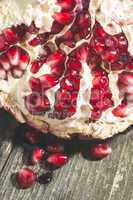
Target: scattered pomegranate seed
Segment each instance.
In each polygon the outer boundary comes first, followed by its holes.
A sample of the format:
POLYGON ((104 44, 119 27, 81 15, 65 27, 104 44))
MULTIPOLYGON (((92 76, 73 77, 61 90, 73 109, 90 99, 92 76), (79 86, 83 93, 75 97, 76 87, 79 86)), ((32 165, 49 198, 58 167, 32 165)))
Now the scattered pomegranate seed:
POLYGON ((105 157, 111 153, 111 148, 106 144, 95 144, 91 146, 89 152, 90 152, 90 156, 94 159, 101 159, 105 157))
POLYGON ((52 145, 48 145, 46 148, 47 151, 51 153, 63 153, 64 151, 64 146, 60 144, 50 144, 52 145))
POLYGON ((59 167, 66 164, 68 161, 68 156, 63 154, 57 153, 51 155, 47 158, 46 162, 47 160, 48 164, 52 165, 56 167, 59 167))
POLYGON ((34 149, 32 153, 32 157, 31 155, 32 159, 32 163, 35 164, 41 161, 45 153, 44 149, 38 147, 34 149))
POLYGON ((41 176, 38 177, 38 182, 41 184, 47 184, 51 182, 53 177, 53 174, 50 170, 49 172, 45 172, 47 173, 41 175, 41 176))
POLYGON ((22 189, 26 189, 34 185, 37 180, 37 174, 32 170, 28 168, 22 168, 18 174, 17 180, 19 185, 22 189))

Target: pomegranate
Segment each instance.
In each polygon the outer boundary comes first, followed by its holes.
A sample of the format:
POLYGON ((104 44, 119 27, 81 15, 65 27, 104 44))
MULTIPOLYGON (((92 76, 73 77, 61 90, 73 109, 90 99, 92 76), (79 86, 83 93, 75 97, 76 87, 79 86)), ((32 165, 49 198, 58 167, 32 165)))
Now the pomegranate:
MULTIPOLYGON (((3 107, 14 115, 19 122, 28 124, 44 133, 52 133, 60 137, 69 138, 76 133, 90 137, 104 139, 124 130, 133 123, 133 118, 132 114, 133 108, 133 44, 132 24, 131 20, 133 16, 131 11, 132 5, 132 0, 123 0, 123 4, 120 0, 113 1, 99 0, 95 1, 91 0, 65 0, 25 1, 21 7, 19 1, 12 2, 7 0, 2 0, 1 3, 2 14, 0 20, 0 102, 3 107), (29 5, 33 8, 29 11, 29 5), (18 8, 13 13, 14 8, 18 8)), ((37 139, 29 132, 27 136, 31 142, 35 144, 37 139)), ((55 153, 61 153, 58 147, 53 147, 51 151, 55 153)))

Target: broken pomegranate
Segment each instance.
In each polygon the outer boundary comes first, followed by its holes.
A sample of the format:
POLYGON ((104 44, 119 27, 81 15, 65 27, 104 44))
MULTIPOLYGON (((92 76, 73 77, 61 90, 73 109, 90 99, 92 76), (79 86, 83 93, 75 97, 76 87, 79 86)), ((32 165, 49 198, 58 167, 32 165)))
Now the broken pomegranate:
MULTIPOLYGON (((43 1, 25 1, 22 8, 16 0, 13 4, 3 1, 0 9, 4 9, 6 4, 7 9, 2 11, 6 17, 0 19, 1 30, 0 35, 0 102, 3 107, 14 115, 18 121, 29 124, 45 133, 52 133, 60 137, 69 138, 75 133, 88 135, 89 137, 102 138, 107 138, 125 129, 133 123, 133 115, 132 117, 133 104, 133 36, 130 23, 126 23, 131 12, 131 4, 130 0, 126 7, 119 0, 115 1, 111 0, 110 3, 105 0, 101 1, 85 0, 47 0, 43 1), (12 6, 18 7, 18 12, 12 16, 12 6), (29 5, 33 8, 29 11, 29 5), (123 23, 119 22, 123 19, 123 23)), ((29 137, 32 142, 32 135, 29 133, 29 137)))

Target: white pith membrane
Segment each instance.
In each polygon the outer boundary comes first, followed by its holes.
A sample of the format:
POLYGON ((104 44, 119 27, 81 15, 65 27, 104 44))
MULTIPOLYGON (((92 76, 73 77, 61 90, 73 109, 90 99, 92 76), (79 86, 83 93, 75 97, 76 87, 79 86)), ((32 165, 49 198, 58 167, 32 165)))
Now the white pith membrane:
MULTIPOLYGON (((55 100, 55 92, 59 89, 60 85, 58 84, 46 92, 48 98, 50 102, 51 110, 44 115, 31 115, 25 107, 24 97, 31 93, 28 81, 31 76, 38 77, 46 73, 50 73, 49 66, 46 65, 41 68, 37 74, 33 75, 30 71, 30 64, 29 64, 25 73, 20 79, 15 79, 9 76, 8 82, 4 80, 0 80, 0 101, 3 107, 13 113, 16 118, 22 123, 26 122, 44 132, 51 132, 61 137, 69 138, 71 135, 76 133, 95 138, 99 138, 103 139, 111 136, 124 130, 132 124, 133 124, 133 108, 131 108, 130 114, 124 118, 116 117, 112 114, 112 110, 118 105, 120 104, 121 100, 119 97, 119 90, 117 85, 118 73, 116 72, 110 72, 109 77, 109 83, 115 105, 103 112, 99 120, 95 122, 90 122, 89 119, 92 107, 89 102, 92 85, 92 75, 87 63, 82 62, 82 77, 80 83, 80 89, 77 100, 77 109, 74 115, 63 120, 49 118, 49 114, 52 112, 55 100)), ((21 1, 4 0, 0 2, 0 16, 0 29, 23 23, 30 25, 33 19, 36 25, 41 28, 40 31, 49 31, 52 25, 53 20, 52 16, 54 12, 60 12, 60 7, 54 4, 52 0, 40 1, 35 0, 21 1), (14 17, 12 14, 12 8, 16 8, 17 12, 14 12, 14 17)), ((89 10, 92 22, 92 28, 96 20, 100 23, 109 34, 114 35, 114 34, 124 32, 127 38, 129 44, 128 49, 131 54, 133 54, 133 23, 128 19, 133 19, 133 12, 128 12, 133 9, 133 4, 131 0, 125 0, 122 2, 119 0, 114 1, 112 0, 91 0, 89 10), (113 24, 113 28, 109 28, 108 24, 113 24), (115 16, 115 21, 111 18, 115 16), (122 26, 119 22, 123 22, 122 26)), ((40 47, 35 47, 23 46, 29 54, 31 60, 37 57, 40 47)), ((76 47, 85 42, 84 39, 76 43, 76 47)), ((70 49, 62 46, 67 55, 70 49)))

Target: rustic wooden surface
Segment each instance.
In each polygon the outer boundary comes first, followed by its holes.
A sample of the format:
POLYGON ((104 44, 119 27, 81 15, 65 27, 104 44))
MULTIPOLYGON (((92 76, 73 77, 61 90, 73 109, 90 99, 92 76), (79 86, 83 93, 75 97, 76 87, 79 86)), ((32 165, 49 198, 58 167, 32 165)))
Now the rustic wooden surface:
MULTIPOLYGON (((13 147, 12 143, 12 139, 14 132, 14 127, 18 124, 6 113, 0 110, 0 200, 43 200, 41 199, 49 200, 133 200, 133 129, 131 128, 126 132, 113 138, 109 142, 113 150, 112 154, 105 159, 100 161, 92 161, 84 159, 81 155, 77 154, 73 156, 70 160, 68 164, 60 169, 56 170, 55 174, 54 179, 48 186, 37 185, 31 189, 25 190, 20 190, 12 184, 12 174, 18 171, 22 165, 22 157, 23 153, 21 147, 13 147)), ((45 169, 41 169, 41 173, 42 171, 45 169)))

